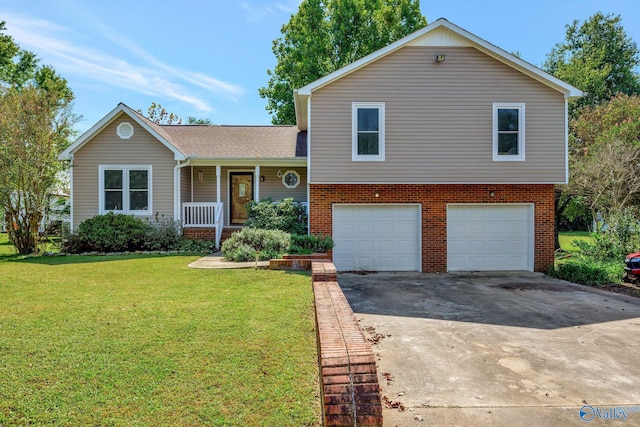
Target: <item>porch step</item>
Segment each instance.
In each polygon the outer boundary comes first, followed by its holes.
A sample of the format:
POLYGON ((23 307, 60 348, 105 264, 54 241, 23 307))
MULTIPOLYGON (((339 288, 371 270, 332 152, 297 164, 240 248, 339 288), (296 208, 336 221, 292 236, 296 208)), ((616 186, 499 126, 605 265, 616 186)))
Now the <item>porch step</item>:
POLYGON ((221 244, 227 239, 234 233, 243 229, 243 227, 228 227, 228 226, 223 228, 221 236, 221 244))

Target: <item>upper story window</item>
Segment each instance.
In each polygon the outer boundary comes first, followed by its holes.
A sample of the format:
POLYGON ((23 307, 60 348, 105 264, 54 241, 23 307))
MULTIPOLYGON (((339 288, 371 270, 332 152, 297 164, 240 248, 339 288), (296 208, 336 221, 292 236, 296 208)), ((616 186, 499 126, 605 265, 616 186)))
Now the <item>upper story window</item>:
POLYGON ((109 212, 122 213, 140 215, 152 215, 151 198, 151 166, 101 166, 99 167, 100 205, 100 215, 109 212))
POLYGON ((525 103, 493 103, 493 160, 498 161, 517 161, 525 159, 525 103))
POLYGON ((352 104, 352 160, 357 161, 383 161, 385 158, 385 103, 362 102, 352 104))

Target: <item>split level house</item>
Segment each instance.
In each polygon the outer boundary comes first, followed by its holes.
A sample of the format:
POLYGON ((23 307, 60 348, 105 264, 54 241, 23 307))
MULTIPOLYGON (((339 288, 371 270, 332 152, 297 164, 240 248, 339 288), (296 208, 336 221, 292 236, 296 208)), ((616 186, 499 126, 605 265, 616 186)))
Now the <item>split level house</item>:
POLYGON ((244 206, 248 200, 292 198, 307 205, 309 233, 331 235, 335 242, 332 259, 339 270, 442 272, 460 270, 513 270, 546 271, 554 259, 554 186, 568 181, 567 128, 567 107, 569 99, 583 95, 579 90, 442 18, 394 43, 295 91, 296 126, 243 126, 157 125, 121 103, 62 153, 60 158, 70 160, 72 175, 72 227, 97 214, 119 212, 152 218, 156 213, 182 222, 186 235, 215 239, 219 243, 222 235, 243 225, 248 215, 244 206))

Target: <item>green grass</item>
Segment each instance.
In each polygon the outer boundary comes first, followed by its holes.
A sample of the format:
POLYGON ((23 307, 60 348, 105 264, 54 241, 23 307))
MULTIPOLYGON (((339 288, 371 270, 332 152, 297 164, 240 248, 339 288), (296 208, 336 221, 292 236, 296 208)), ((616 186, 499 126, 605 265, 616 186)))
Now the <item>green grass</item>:
POLYGON ((577 246, 573 245, 573 241, 576 240, 592 242, 592 233, 587 231, 574 231, 570 232, 559 232, 558 238, 561 249, 567 252, 579 252, 580 250, 577 246))
POLYGON ((22 259, 6 243, 6 235, 0 235, 0 425, 59 425, 160 426, 164 425, 267 426, 300 426, 321 424, 312 290, 309 275, 263 270, 197 270, 186 267, 196 256, 42 257, 22 259))

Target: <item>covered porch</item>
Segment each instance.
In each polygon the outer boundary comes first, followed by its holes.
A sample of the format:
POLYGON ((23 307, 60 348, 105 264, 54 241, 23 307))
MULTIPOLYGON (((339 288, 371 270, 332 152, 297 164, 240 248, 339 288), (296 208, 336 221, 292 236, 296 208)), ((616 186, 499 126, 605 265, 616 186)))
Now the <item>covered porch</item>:
POLYGON ((212 239, 218 248, 224 234, 242 227, 248 218, 246 205, 250 200, 258 201, 270 198, 274 201, 290 198, 307 206, 308 198, 306 161, 290 161, 269 164, 223 163, 213 164, 202 161, 189 161, 176 166, 176 181, 178 208, 174 216, 182 223, 185 235, 195 238, 212 239))

